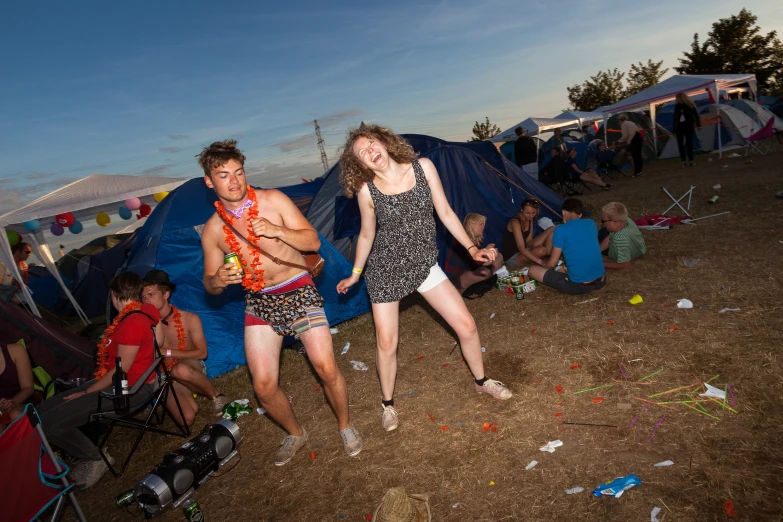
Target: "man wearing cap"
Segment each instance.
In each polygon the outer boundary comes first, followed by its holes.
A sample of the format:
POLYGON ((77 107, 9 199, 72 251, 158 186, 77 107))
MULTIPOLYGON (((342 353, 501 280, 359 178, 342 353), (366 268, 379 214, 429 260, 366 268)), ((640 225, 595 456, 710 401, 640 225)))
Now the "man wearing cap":
MULTIPOLYGON (((193 393, 210 398, 215 411, 220 412, 228 401, 224 395, 218 393, 206 376, 204 360, 207 356, 207 345, 200 318, 195 314, 181 310, 170 304, 169 300, 176 287, 164 270, 150 270, 144 278, 144 288, 141 302, 154 305, 160 313, 161 320, 155 328, 157 341, 166 366, 174 380, 174 388, 184 416, 181 420, 189 426, 193 424, 199 408, 193 397, 193 393)), ((173 395, 169 394, 167 406, 173 416, 178 416, 178 410, 173 395)))

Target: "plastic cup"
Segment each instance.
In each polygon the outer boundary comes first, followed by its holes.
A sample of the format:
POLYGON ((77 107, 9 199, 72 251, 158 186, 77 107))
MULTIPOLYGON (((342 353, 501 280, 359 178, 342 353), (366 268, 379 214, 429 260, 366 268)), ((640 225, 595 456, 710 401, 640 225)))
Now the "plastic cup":
POLYGON ((642 303, 644 302, 642 296, 638 295, 640 294, 635 294, 629 301, 629 303, 633 305, 637 305, 642 303))

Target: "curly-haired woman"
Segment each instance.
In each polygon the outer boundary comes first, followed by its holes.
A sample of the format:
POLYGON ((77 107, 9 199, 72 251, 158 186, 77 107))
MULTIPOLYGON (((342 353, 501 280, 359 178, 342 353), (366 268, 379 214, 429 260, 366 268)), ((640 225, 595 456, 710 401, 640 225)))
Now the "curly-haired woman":
POLYGON ((480 342, 475 323, 458 292, 438 265, 433 208, 444 225, 477 263, 494 262, 496 249, 481 249, 472 242, 448 202, 435 166, 429 159, 419 157, 403 138, 384 127, 369 125, 350 131, 341 158, 341 180, 346 196, 358 195, 361 218, 361 229, 357 243, 353 273, 337 285, 337 292, 344 293, 358 281, 366 264, 366 283, 371 300, 377 340, 376 362, 382 391, 382 426, 387 432, 397 428, 399 421, 393 398, 397 367, 397 349, 399 333, 399 300, 417 290, 456 332, 465 359, 474 377, 476 391, 507 400, 512 394, 501 382, 485 377, 480 342))

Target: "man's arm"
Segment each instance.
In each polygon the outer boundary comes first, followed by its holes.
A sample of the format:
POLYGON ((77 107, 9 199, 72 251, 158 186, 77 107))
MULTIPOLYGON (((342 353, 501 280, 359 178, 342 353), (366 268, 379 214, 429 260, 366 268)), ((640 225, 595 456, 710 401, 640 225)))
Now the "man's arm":
POLYGON ((562 248, 557 247, 553 247, 548 261, 545 268, 549 270, 554 269, 557 265, 557 264, 560 259, 562 252, 562 248))
POLYGON ((275 225, 263 217, 259 217, 251 222, 255 235, 270 238, 277 238, 299 251, 307 252, 316 251, 320 248, 320 240, 316 231, 290 199, 280 191, 270 189, 265 192, 265 197, 269 199, 269 203, 278 210, 283 222, 282 226, 275 225))
POLYGON ((600 249, 602 253, 604 251, 608 248, 610 241, 611 237, 612 236, 608 235, 601 241, 600 245, 600 249))

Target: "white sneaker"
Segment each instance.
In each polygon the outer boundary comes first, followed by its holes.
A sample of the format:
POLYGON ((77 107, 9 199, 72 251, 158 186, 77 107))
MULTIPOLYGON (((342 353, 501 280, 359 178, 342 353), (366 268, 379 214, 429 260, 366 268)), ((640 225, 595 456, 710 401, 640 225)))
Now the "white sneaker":
MULTIPOLYGON (((80 490, 84 490, 89 488, 96 484, 108 470, 108 466, 104 460, 102 459, 96 461, 84 460, 79 461, 69 476, 69 480, 75 484, 76 489, 80 490)), ((115 459, 106 452, 106 456, 112 467, 115 463, 115 459)))
POLYGON ((398 427, 399 423, 398 414, 394 406, 383 406, 382 404, 383 409, 382 418, 381 424, 383 429, 388 432, 388 431, 392 431, 398 427))

